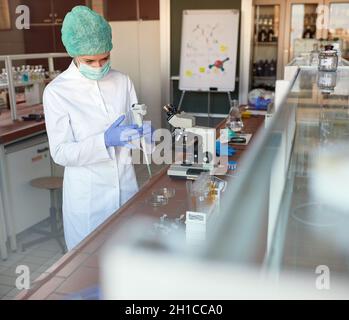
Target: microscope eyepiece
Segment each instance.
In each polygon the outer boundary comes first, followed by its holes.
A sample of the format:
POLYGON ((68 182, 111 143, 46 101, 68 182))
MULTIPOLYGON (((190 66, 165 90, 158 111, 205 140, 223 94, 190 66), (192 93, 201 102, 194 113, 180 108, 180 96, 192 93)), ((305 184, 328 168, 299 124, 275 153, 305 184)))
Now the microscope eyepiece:
POLYGON ((172 116, 176 114, 177 114, 177 110, 173 105, 169 104, 168 104, 164 106, 163 107, 163 108, 167 114, 168 116, 172 116))
POLYGON ((169 105, 166 105, 162 108, 168 113, 172 112, 172 108, 173 109, 171 105, 167 104, 169 105))

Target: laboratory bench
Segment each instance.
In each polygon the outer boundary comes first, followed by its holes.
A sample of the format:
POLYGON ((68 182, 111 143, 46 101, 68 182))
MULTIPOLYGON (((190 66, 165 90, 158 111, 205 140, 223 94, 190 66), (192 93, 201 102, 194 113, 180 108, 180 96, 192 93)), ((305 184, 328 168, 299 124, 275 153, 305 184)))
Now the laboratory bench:
MULTIPOLYGON (((75 248, 67 253, 58 261, 42 274, 39 278, 35 280, 30 290, 21 292, 15 299, 66 299, 72 294, 78 292, 87 288, 94 287, 99 285, 99 258, 102 248, 105 243, 111 236, 116 234, 120 228, 124 223, 140 216, 140 215, 154 218, 158 220, 163 214, 167 214, 169 218, 173 219, 179 217, 186 212, 187 206, 186 198, 187 200, 186 182, 183 180, 172 179, 167 174, 168 165, 151 177, 139 191, 136 195, 135 195, 114 214, 101 225, 75 248), (174 198, 169 199, 168 205, 160 207, 153 207, 148 203, 153 191, 166 186, 169 188, 175 188, 176 192, 174 198)), ((244 132, 253 134, 252 138, 247 146, 234 147, 237 153, 229 159, 238 162, 244 152, 251 144, 257 131, 264 126, 264 116, 260 115, 251 115, 250 118, 244 120, 244 132)), ((217 131, 225 126, 225 119, 217 127, 217 131)), ((231 177, 227 179, 235 179, 231 177)))
MULTIPOLYGON (((270 114, 266 124, 264 116, 254 116, 244 120, 245 131, 253 134, 253 139, 247 147, 241 145, 231 159, 238 162, 237 174, 227 177, 228 184, 221 202, 219 215, 209 240, 195 257, 205 272, 198 274, 195 282, 207 286, 207 280, 212 287, 205 297, 215 297, 215 286, 222 298, 240 297, 248 291, 248 297, 264 298, 264 292, 269 292, 269 297, 313 298, 317 297, 348 298, 348 286, 349 258, 347 250, 349 219, 347 212, 339 211, 326 202, 330 197, 320 197, 314 191, 316 171, 315 161, 321 161, 322 152, 329 152, 334 145, 347 142, 349 134, 349 68, 341 66, 335 74, 322 74, 315 68, 305 68, 299 67, 284 98, 274 113, 270 114), (331 271, 331 290, 319 290, 316 283, 318 275, 323 271, 322 267, 331 271), (257 291, 250 279, 255 275, 268 277, 264 290, 257 291), (219 277, 224 283, 208 281, 215 278, 215 268, 205 268, 213 262, 224 276, 219 277), (271 278, 280 280, 290 290, 273 290, 271 278), (236 280, 246 289, 241 292, 241 285, 231 286, 236 280)), ((122 233, 126 222, 135 222, 143 215, 154 218, 156 222, 166 213, 171 220, 180 217, 187 209, 187 191, 185 181, 169 179, 166 167, 151 178, 130 200, 75 248, 64 256, 35 280, 31 289, 20 293, 15 299, 68 299, 72 295, 88 288, 99 287, 101 279, 101 254, 108 240, 118 235, 120 240, 136 235, 122 233), (163 187, 176 188, 176 193, 166 206, 154 208, 148 203, 153 191, 163 187)), ((137 245, 139 238, 130 238, 115 257, 110 272, 119 277, 125 276, 129 280, 123 285, 140 290, 131 296, 156 297, 162 283, 154 281, 151 293, 146 286, 150 277, 166 277, 174 257, 186 266, 166 280, 166 297, 177 297, 179 281, 194 272, 198 264, 186 262, 180 252, 170 252, 153 254, 152 248, 147 248, 149 255, 142 254, 136 265, 130 264, 133 255, 137 255, 137 245)), ((180 284, 185 297, 203 296, 201 286, 192 286, 189 282, 180 284)), ((116 278, 110 278, 109 287, 119 287, 116 278)), ((329 195, 332 191, 325 184, 318 186, 329 195)), ((130 292, 125 286, 119 290, 130 292)), ((224 120, 217 128, 224 126, 224 120)), ((328 166, 331 171, 336 166, 328 166)), ((112 254, 117 250, 117 242, 112 254)), ((140 248, 145 251, 140 241, 140 248)), ((141 230, 140 235, 147 231, 141 230)))
POLYGON ((21 117, 23 116, 27 116, 30 114, 43 114, 43 105, 27 106, 24 104, 17 105, 17 110, 18 116, 20 120, 13 121, 11 118, 11 114, 9 110, 5 110, 1 112, 0 117, 0 144, 7 144, 19 139, 25 138, 32 135, 45 131, 45 124, 43 120, 39 121, 23 121, 21 117))

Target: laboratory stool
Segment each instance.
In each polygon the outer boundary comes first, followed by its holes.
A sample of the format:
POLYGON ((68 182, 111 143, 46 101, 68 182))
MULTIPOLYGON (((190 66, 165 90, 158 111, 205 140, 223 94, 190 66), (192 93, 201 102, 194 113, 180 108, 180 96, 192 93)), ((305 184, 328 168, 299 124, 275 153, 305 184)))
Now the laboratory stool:
POLYGON ((56 239, 63 253, 66 253, 66 248, 61 239, 63 236, 63 230, 59 230, 57 226, 57 191, 61 190, 63 186, 63 178, 51 176, 52 177, 44 177, 36 179, 30 181, 31 186, 35 188, 49 190, 50 192, 50 201, 51 205, 50 210, 50 219, 49 217, 50 227, 51 231, 42 230, 38 228, 34 228, 34 232, 43 235, 41 238, 22 244, 22 249, 23 251, 29 247, 47 240, 56 239))

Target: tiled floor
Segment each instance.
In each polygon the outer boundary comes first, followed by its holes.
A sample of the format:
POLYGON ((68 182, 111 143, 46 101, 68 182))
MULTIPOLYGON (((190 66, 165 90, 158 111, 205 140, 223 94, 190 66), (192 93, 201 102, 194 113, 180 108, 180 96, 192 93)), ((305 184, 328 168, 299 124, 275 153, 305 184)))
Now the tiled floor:
MULTIPOLYGON (((63 255, 61 249, 56 240, 52 239, 29 248, 23 252, 20 249, 16 252, 10 252, 7 261, 0 260, 0 299, 12 299, 19 291, 15 285, 18 274, 16 274, 16 268, 20 265, 24 265, 28 267, 30 272, 30 281, 34 280, 63 255)), ((37 235, 31 234, 29 231, 18 237, 19 248, 21 243, 29 241, 38 237, 37 235)))
MULTIPOLYGON (((20 249, 16 252, 9 252, 9 256, 6 261, 0 260, 0 300, 6 300, 13 299, 19 291, 16 287, 15 284, 17 276, 16 271, 16 267, 19 265, 25 265, 29 267, 31 281, 35 280, 38 276, 46 270, 63 255, 60 247, 55 239, 47 241, 28 248, 24 253, 20 249)), ((140 188, 149 178, 147 169, 145 165, 136 165, 135 167, 138 183, 140 188)), ((32 240, 37 239, 41 235, 34 234, 31 229, 18 236, 18 247, 20 248, 21 243, 25 243, 32 240)), ((163 166, 152 165, 152 172, 153 174, 160 170, 163 166)), ((48 227, 48 224, 46 222, 41 223, 41 227, 48 227)))

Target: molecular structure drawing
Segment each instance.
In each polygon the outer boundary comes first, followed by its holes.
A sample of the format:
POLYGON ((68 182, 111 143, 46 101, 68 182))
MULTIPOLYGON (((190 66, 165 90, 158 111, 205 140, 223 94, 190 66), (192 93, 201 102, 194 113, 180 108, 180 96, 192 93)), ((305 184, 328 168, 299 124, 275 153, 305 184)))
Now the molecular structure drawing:
POLYGON ((216 60, 214 63, 214 64, 209 65, 209 69, 211 69, 215 67, 215 68, 220 69, 223 73, 225 69, 224 68, 224 63, 228 61, 229 61, 229 57, 223 60, 216 60))

